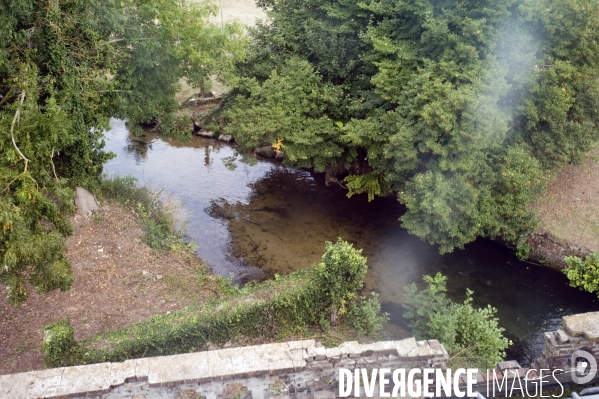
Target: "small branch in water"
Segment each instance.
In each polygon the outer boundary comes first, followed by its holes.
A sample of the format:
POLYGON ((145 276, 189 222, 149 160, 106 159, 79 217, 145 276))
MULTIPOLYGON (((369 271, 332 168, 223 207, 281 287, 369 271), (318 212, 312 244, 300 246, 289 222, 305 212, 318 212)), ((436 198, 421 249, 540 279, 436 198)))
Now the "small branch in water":
POLYGON ((350 190, 345 186, 343 185, 336 179, 335 178, 336 183, 340 185, 339 186, 346 190, 350 190))

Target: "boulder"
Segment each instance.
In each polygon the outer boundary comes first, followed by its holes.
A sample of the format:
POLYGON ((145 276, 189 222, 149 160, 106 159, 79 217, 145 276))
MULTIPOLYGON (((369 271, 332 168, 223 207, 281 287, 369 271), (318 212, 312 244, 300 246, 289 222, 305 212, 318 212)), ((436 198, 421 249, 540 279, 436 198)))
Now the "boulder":
POLYGON ((232 135, 224 134, 222 134, 218 136, 218 140, 221 141, 229 143, 234 141, 234 139, 232 135))
POLYGON ((94 211, 99 209, 98 203, 94 195, 87 190, 81 187, 76 187, 75 196, 75 204, 77 209, 76 213, 80 215, 88 215, 94 211))
POLYGON ((214 138, 214 133, 211 131, 198 131, 193 133, 195 134, 195 135, 206 138, 214 138))
POLYGON ((275 158, 276 154, 275 150, 269 145, 265 145, 267 146, 262 146, 255 149, 256 154, 262 157, 269 158, 275 158))
POLYGON ((285 157, 284 153, 282 152, 277 152, 275 156, 275 159, 279 161, 283 161, 285 157))

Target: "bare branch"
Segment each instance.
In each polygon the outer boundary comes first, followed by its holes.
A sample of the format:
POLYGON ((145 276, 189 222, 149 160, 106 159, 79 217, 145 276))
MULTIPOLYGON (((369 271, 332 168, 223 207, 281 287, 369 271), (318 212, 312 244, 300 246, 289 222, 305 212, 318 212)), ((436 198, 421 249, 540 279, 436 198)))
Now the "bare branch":
POLYGON ((20 104, 16 111, 12 121, 10 130, 12 142, 14 147, 18 153, 25 162, 24 172, 28 171, 27 170, 28 164, 30 160, 24 156, 24 155, 18 147, 15 140, 14 134, 14 130, 15 124, 18 124, 20 120, 20 110, 23 105, 25 97, 25 90, 22 90, 20 97, 20 104))

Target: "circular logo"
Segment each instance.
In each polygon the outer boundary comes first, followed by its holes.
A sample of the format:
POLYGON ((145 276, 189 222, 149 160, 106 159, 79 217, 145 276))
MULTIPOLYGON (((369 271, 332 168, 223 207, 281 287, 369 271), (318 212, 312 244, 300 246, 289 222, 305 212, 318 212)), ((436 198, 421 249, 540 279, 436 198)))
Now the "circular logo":
POLYGON ((571 377, 574 383, 579 384, 587 384, 594 378, 597 373, 597 362, 593 356, 593 355, 585 351, 577 350, 571 356, 571 377))

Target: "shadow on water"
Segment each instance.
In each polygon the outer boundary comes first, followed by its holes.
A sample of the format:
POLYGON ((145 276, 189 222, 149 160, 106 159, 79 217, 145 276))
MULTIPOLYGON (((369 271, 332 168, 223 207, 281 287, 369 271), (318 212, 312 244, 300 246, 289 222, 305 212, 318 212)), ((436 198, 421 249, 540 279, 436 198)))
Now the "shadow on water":
POLYGON ((441 256, 436 248, 407 233, 397 221, 403 210, 395 199, 380 199, 370 202, 363 196, 346 197, 346 192, 338 186, 325 187, 323 176, 304 171, 286 168, 274 163, 261 161, 255 166, 240 165, 232 172, 220 158, 234 156, 234 150, 230 145, 211 140, 197 138, 185 145, 164 141, 146 132, 146 138, 133 143, 122 123, 114 121, 112 131, 108 133, 107 149, 118 155, 105 166, 108 173, 129 174, 175 195, 184 202, 188 224, 187 235, 199 244, 198 254, 220 275, 236 274, 239 281, 271 275, 288 273, 294 270, 307 267, 319 261, 326 241, 335 241, 338 236, 351 242, 368 257, 369 270, 365 283, 365 292, 378 291, 384 310, 392 314, 386 330, 399 339, 410 335, 402 313, 404 286, 413 283, 421 284, 423 274, 433 274, 439 271, 448 276, 449 296, 456 301, 464 301, 466 288, 474 289, 474 302, 480 306, 490 304, 498 309, 499 322, 514 343, 507 356, 526 364, 538 357, 543 345, 542 332, 557 328, 563 315, 596 310, 598 306, 597 297, 569 287, 565 276, 548 268, 519 261, 509 250, 491 241, 480 239, 453 253, 441 256))

